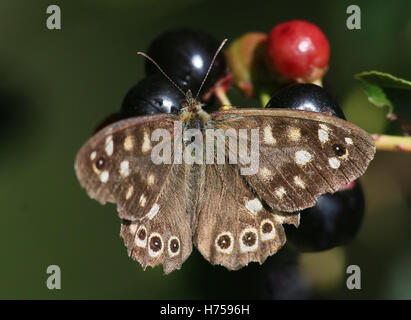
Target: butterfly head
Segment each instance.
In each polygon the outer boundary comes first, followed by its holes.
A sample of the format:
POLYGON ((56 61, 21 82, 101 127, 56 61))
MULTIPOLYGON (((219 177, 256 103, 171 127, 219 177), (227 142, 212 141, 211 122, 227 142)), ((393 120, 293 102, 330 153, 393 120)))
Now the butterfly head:
POLYGON ((210 117, 207 112, 201 108, 205 105, 197 99, 193 97, 192 93, 189 89, 185 94, 185 98, 181 105, 181 109, 180 118, 183 122, 188 123, 192 121, 194 121, 199 118, 203 124, 207 122, 208 121, 210 117))
POLYGON ((188 90, 185 95, 185 98, 181 105, 182 112, 183 111, 197 112, 201 110, 204 105, 205 104, 201 102, 197 99, 193 97, 191 90, 188 90))

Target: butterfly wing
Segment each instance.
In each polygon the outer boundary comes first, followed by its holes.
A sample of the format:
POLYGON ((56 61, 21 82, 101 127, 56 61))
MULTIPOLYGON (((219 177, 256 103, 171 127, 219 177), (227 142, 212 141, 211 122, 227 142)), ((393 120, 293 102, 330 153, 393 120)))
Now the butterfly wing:
POLYGON ((298 226, 299 214, 281 215, 264 207, 258 197, 250 191, 242 177, 240 176, 237 168, 228 164, 224 165, 209 165, 203 166, 201 193, 202 197, 199 203, 196 219, 193 225, 194 244, 205 258, 211 263, 222 265, 231 270, 236 270, 253 261, 263 263, 267 257, 273 254, 282 247, 286 240, 282 223, 292 223, 298 226))
POLYGON ((161 193, 171 171, 173 164, 154 164, 151 158, 152 144, 151 137, 154 130, 160 128, 169 133, 169 139, 173 140, 174 132, 174 121, 177 120, 173 115, 165 114, 133 118, 117 122, 103 129, 87 141, 80 150, 77 155, 75 163, 75 170, 81 186, 85 188, 89 196, 104 204, 108 202, 116 203, 120 217, 129 220, 135 220, 149 214, 161 193))
POLYGON ((180 165, 174 165, 160 195, 155 205, 156 210, 150 215, 144 217, 137 221, 133 221, 123 220, 122 222, 120 234, 128 251, 129 256, 138 261, 145 270, 147 266, 153 267, 162 263, 164 272, 168 274, 176 269, 180 269, 182 264, 192 252, 192 237, 190 216, 186 209, 185 185, 184 181, 185 177, 184 166, 180 165))
POLYGON ((192 245, 191 218, 187 216, 185 190, 185 170, 183 165, 165 164, 156 164, 152 157, 153 147, 151 137, 156 129, 163 130, 164 135, 156 145, 162 143, 170 145, 170 159, 173 159, 174 122, 178 120, 175 116, 167 114, 134 118, 118 122, 103 129, 84 144, 77 156, 75 166, 78 179, 89 195, 101 203, 112 202, 117 204, 120 217, 123 218, 120 233, 128 250, 129 255, 140 263, 144 269, 148 266, 154 266, 162 264, 165 274, 178 269, 191 253, 192 245))
MULTIPOLYGON (((246 128, 259 128, 259 160, 257 173, 243 176, 253 190, 273 208, 286 212, 294 212, 313 206, 320 195, 327 192, 332 193, 340 189, 341 185, 353 181, 364 173, 375 153, 375 145, 371 136, 360 128, 346 121, 321 113, 296 110, 274 109, 232 109, 216 112, 211 115, 216 127, 224 130, 230 128, 237 131, 246 128)), ((239 155, 239 167, 244 168, 250 166, 242 162, 241 155, 239 155)))

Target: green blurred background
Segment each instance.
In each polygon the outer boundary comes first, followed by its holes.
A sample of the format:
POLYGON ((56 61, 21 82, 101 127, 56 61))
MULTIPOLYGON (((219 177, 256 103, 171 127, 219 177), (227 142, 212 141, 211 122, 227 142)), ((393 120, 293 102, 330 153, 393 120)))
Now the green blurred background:
MULTIPOLYGON (((351 31, 346 28, 346 8, 352 1, 181 1, 151 0, 59 1, 22 1, 2 0, 0 6, 0 103, 12 107, 1 120, 0 153, 0 299, 24 299, 84 299, 265 298, 264 285, 268 274, 275 269, 280 255, 271 257, 261 266, 253 264, 236 272, 229 272, 221 267, 213 267, 196 252, 185 262, 182 269, 164 277, 161 268, 149 269, 144 272, 138 264, 130 259, 119 235, 120 223, 113 205, 102 206, 89 198, 76 180, 73 167, 76 153, 99 122, 109 114, 118 110, 125 94, 143 75, 144 60, 135 52, 146 49, 153 38, 167 29, 185 26, 205 30, 221 40, 225 38, 233 39, 249 31, 268 31, 277 23, 292 19, 306 19, 319 25, 328 36, 331 46, 331 63, 325 81, 344 108, 347 118, 370 132, 384 132, 388 126, 384 113, 371 105, 353 76, 357 72, 375 69, 411 80, 411 1, 356 1, 362 11, 362 30, 351 31), (59 4, 62 14, 62 30, 49 31, 46 27, 46 7, 51 4, 59 4), (53 264, 60 265, 62 272, 62 290, 49 291, 46 286, 46 267, 53 264)), ((320 253, 301 255, 299 267, 312 291, 312 298, 380 299, 411 298, 411 154, 378 152, 362 181, 366 193, 367 209, 363 225, 356 239, 347 246, 320 253), (345 287, 345 268, 351 264, 360 265, 362 272, 362 289, 350 291, 345 287)), ((251 104, 235 95, 237 104, 251 104)))

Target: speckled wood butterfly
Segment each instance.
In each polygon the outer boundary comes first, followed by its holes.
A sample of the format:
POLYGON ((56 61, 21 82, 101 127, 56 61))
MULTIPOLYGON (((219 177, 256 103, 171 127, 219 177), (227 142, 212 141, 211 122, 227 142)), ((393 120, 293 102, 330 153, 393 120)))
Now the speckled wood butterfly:
MULTIPOLYGON (((210 263, 222 265, 231 270, 237 270, 252 261, 262 262, 282 247, 286 240, 282 224, 299 224, 299 211, 314 205, 321 194, 334 192, 363 174, 375 154, 375 147, 372 137, 362 129, 346 121, 322 113, 282 109, 238 109, 220 110, 209 115, 202 109, 202 105, 188 93, 186 97, 186 105, 177 115, 161 114, 131 118, 117 122, 104 128, 87 141, 78 153, 75 164, 77 177, 89 196, 104 204, 108 202, 116 203, 119 215, 122 220, 121 233, 130 256, 139 262, 144 267, 162 264, 165 274, 178 269, 191 253, 193 243, 210 263), (209 129, 230 131, 237 134, 242 130, 258 129, 259 165, 255 174, 242 175, 240 170, 247 165, 242 159, 235 164, 228 158, 233 152, 228 138, 224 142, 226 163, 198 163, 176 162, 155 164, 153 160, 153 152, 161 144, 169 144, 168 154, 172 157, 182 150, 188 150, 193 140, 186 137, 185 133, 196 128, 204 140, 209 129), (176 124, 181 125, 182 135, 176 139, 176 124), (160 131, 166 133, 161 140, 155 135, 160 131)), ((248 135, 245 139, 250 148, 253 142, 248 135)), ((241 153, 235 148, 234 153, 241 153)))

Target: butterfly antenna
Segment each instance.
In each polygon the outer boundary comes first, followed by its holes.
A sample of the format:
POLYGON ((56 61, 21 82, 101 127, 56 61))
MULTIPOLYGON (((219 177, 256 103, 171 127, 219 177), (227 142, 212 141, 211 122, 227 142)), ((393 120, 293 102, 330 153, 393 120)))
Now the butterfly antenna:
POLYGON ((228 39, 224 39, 217 50, 212 60, 205 76, 195 97, 196 101, 197 100, 203 86, 209 74, 218 55, 227 41, 228 41, 228 39))
POLYGON ((152 58, 143 52, 137 52, 137 54, 141 55, 147 59, 156 66, 156 68, 172 83, 185 97, 186 95, 186 93, 174 82, 152 58))

